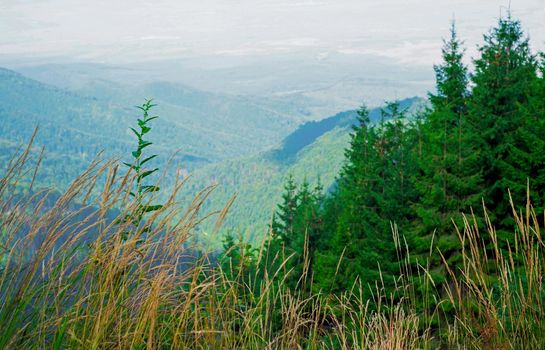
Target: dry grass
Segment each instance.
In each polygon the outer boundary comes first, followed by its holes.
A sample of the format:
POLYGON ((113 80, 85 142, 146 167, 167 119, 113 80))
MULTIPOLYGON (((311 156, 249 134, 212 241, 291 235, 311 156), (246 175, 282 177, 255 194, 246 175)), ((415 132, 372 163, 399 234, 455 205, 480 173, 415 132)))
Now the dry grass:
MULTIPOLYGON (((363 300, 360 285, 340 296, 311 294, 284 287, 280 273, 267 276, 258 282, 220 269, 205 256, 197 257, 189 242, 204 215, 199 210, 212 189, 206 189, 185 205, 176 202, 177 192, 184 182, 177 180, 162 210, 150 214, 140 226, 135 227, 121 219, 139 209, 127 193, 134 179, 127 174, 119 174, 116 163, 96 161, 59 196, 44 192, 15 195, 13 190, 23 178, 33 179, 38 169, 29 165, 30 146, 12 159, 0 181, 0 235, 2 266, 0 281, 0 348, 11 349, 312 349, 403 349, 462 348, 544 348, 544 333, 543 247, 537 218, 528 201, 525 211, 515 212, 518 228, 508 255, 499 249, 492 224, 488 221, 487 236, 496 246, 492 256, 483 247, 483 237, 468 217, 465 227, 457 232, 464 246, 462 271, 453 271, 445 298, 456 307, 440 330, 425 326, 430 316, 417 312, 410 298, 387 299, 378 286, 375 301, 363 300)), ((406 278, 402 275, 399 288, 412 295, 406 278)), ((223 211, 216 216, 219 223, 227 211, 223 211)))

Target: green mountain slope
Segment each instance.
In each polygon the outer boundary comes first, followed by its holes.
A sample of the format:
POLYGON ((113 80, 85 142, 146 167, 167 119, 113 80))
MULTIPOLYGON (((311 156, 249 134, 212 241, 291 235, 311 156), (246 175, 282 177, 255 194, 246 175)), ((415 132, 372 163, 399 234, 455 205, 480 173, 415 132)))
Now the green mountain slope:
MULTIPOLYGON (((157 104, 156 113, 175 124, 177 128, 184 129, 185 141, 183 151, 196 153, 210 151, 204 156, 211 160, 219 160, 257 153, 278 143, 301 123, 310 119, 310 105, 316 102, 303 97, 294 99, 290 96, 278 97, 262 97, 203 91, 164 77, 164 75, 150 76, 149 71, 152 67, 135 68, 84 63, 80 64, 44 65, 19 68, 23 73, 36 80, 75 92, 81 95, 93 97, 106 103, 129 107, 147 98, 153 98, 157 104)), ((177 73, 173 69, 171 76, 177 73)), ((202 79, 212 78, 207 76, 202 79)))
MULTIPOLYGON (((41 127, 35 145, 46 146, 46 165, 54 159, 54 169, 44 169, 43 176, 39 180, 45 185, 61 186, 80 172, 98 152, 105 150, 104 157, 126 156, 132 147, 133 139, 128 127, 132 125, 139 114, 133 106, 143 102, 144 97, 157 96, 158 107, 153 111, 161 117, 154 128, 152 152, 162 156, 158 163, 165 162, 169 156, 178 151, 173 165, 188 171, 207 163, 251 155, 264 150, 277 143, 303 121, 300 113, 291 118, 294 107, 289 104, 283 106, 257 102, 247 97, 222 95, 203 92, 180 85, 162 82, 149 83, 141 86, 127 86, 104 81, 97 85, 90 84, 87 91, 74 92, 36 81, 10 70, 0 68, 0 145, 6 147, 26 143, 37 126, 41 127)), ((3 158, 7 157, 8 152, 3 151, 3 158)))
MULTIPOLYGON (((209 185, 219 185, 214 191, 208 200, 204 212, 221 209, 232 197, 236 196, 223 225, 223 229, 245 234, 249 240, 258 240, 266 234, 269 221, 279 199, 286 177, 290 174, 296 175, 296 179, 301 181, 305 178, 311 182, 321 181, 326 187, 331 185, 342 163, 344 150, 349 141, 349 131, 345 128, 335 128, 317 139, 314 143, 301 150, 294 161, 289 163, 283 163, 271 158, 269 153, 242 159, 228 161, 203 167, 193 172, 184 189, 185 196, 182 201, 189 201, 194 193, 209 185)), ((206 234, 212 234, 214 222, 209 222, 203 225, 206 234)), ((222 238, 218 236, 210 236, 209 241, 213 244, 217 244, 222 238)))
MULTIPOLYGON (((326 190, 333 185, 344 159, 344 150, 349 145, 351 127, 356 121, 356 111, 347 111, 325 119, 321 122, 310 122, 299 127, 294 133, 290 134, 278 148, 254 156, 208 165, 194 171, 188 181, 184 190, 185 195, 184 200, 189 201, 194 193, 207 186, 214 185, 218 186, 208 200, 205 212, 221 209, 232 197, 236 196, 223 225, 223 230, 231 230, 244 235, 251 241, 258 241, 267 233, 268 225, 275 207, 279 202, 286 178, 291 174, 298 181, 305 179, 312 183, 320 181, 326 190)), ((213 221, 202 226, 210 244, 217 245, 221 240, 221 233, 214 232, 213 221)), ((418 98, 412 98, 401 101, 401 105, 413 111, 418 109, 424 101, 418 98)), ((380 109, 372 109, 371 114, 372 121, 377 122, 380 117, 380 109)))
MULTIPOLYGON (((62 187, 84 169, 99 152, 104 151, 104 158, 126 155, 132 147, 133 141, 127 127, 132 124, 136 115, 135 110, 110 104, 101 103, 95 99, 86 97, 32 80, 12 71, 0 69, 0 119, 1 131, 0 136, 1 158, 5 160, 11 153, 8 148, 27 143, 36 127, 40 127, 34 144, 38 148, 45 146, 46 150, 43 171, 38 181, 40 185, 51 185, 62 187)), ((153 146, 154 152, 164 155, 170 154, 173 147, 172 140, 184 139, 182 131, 169 121, 165 120, 157 126, 157 134, 161 136, 153 146)), ((187 152, 177 156, 180 162, 192 163, 207 161, 201 155, 187 152)))

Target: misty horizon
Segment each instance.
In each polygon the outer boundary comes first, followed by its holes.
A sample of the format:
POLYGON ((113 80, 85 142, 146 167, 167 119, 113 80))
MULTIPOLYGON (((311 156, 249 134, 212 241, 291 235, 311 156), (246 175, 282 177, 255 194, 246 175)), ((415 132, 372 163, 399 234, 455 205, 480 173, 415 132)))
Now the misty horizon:
POLYGON ((0 49, 4 62, 24 60, 54 62, 70 61, 118 64, 197 57, 209 57, 219 59, 254 57, 258 58, 273 55, 307 54, 323 60, 334 54, 390 59, 400 64, 413 65, 430 65, 436 63, 440 56, 441 39, 447 35, 450 22, 455 18, 460 36, 465 42, 469 56, 475 56, 477 45, 482 42, 482 35, 510 6, 513 17, 521 20, 536 49, 541 49, 545 44, 545 2, 538 0, 508 1, 434 1, 428 0, 350 1, 277 1, 263 0, 250 6, 247 0, 228 2, 217 0, 194 2, 182 2, 166 0, 149 4, 143 1, 94 1, 90 3, 76 3, 64 0, 43 1, 29 0, 24 2, 8 1, 0 5, 0 27, 3 34, 0 40, 0 49))

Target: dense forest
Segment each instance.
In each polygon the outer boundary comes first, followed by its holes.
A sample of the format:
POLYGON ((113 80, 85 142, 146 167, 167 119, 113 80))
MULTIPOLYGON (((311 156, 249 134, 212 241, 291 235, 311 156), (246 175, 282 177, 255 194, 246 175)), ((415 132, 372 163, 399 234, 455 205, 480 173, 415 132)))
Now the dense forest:
MULTIPOLYGON (((92 139, 100 133, 100 144, 115 147, 125 155, 121 161, 96 159, 61 191, 39 190, 41 158, 33 145, 37 137, 28 127, 23 136, 32 138, 27 148, 17 148, 13 142, 0 141, 12 155, 0 157, 6 165, 0 174, 0 349, 91 349, 453 349, 536 349, 545 347, 545 283, 545 245, 541 237, 545 199, 545 54, 533 52, 520 22, 508 15, 486 34, 470 66, 454 22, 442 50, 442 62, 435 66, 436 87, 425 104, 416 99, 386 102, 383 108, 371 109, 366 106, 317 122, 307 122, 285 139, 283 145, 250 162, 234 162, 222 171, 238 168, 256 175, 259 166, 265 182, 249 181, 262 196, 245 204, 249 211, 280 197, 267 227, 252 227, 251 243, 240 231, 227 229, 221 251, 201 251, 194 244, 211 218, 216 233, 228 219, 236 198, 225 202, 214 212, 208 202, 216 188, 203 186, 191 199, 185 191, 189 180, 181 174, 165 176, 156 161, 167 146, 154 147, 153 137, 159 133, 176 134, 175 125, 155 115, 156 104, 150 99, 138 107, 141 114, 127 136, 98 124, 98 119, 77 118, 83 130, 71 130, 54 122, 42 126, 47 135, 58 128, 70 138, 92 139), (274 193, 285 172, 290 172, 281 194, 274 193), (323 154, 322 143, 339 147, 335 153, 323 154), (305 175, 309 169, 327 169, 326 174, 305 175), (339 146, 349 141, 343 155, 339 146), (281 163, 281 171, 271 165, 281 163)), ((44 106, 51 107, 49 97, 60 94, 1 70, 15 84, 33 84, 44 106)), ((97 147, 78 150, 58 166, 80 167, 85 152, 101 150, 97 147)), ((67 95, 70 106, 95 106, 93 101, 67 95)), ((59 123, 70 116, 61 109, 47 112, 59 115, 59 123)), ((245 212, 248 221, 263 214, 245 212)), ((39 120, 37 110, 25 125, 39 120)), ((5 129, 16 134, 15 122, 5 129)), ((52 169, 55 162, 49 159, 45 169, 52 169)), ((235 144, 243 150, 247 141, 235 144)))

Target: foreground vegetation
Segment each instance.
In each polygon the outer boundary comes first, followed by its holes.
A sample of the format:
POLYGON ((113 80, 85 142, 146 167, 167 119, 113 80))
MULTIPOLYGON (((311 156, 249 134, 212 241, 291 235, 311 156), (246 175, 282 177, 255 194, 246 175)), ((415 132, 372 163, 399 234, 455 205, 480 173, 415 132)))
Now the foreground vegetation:
MULTIPOLYGON (((137 226, 124 218, 141 214, 142 202, 129 195, 134 179, 131 171, 121 175, 117 163, 95 163, 64 193, 53 200, 45 193, 11 194, 19 179, 34 170, 28 163, 28 150, 16 156, 0 181, 0 222, 2 230, 3 266, 0 282, 0 347, 10 349, 68 348, 113 349, 215 348, 282 349, 396 349, 445 347, 502 349, 513 348, 543 348, 545 327, 544 304, 545 247, 538 218, 530 203, 512 213, 517 226, 513 236, 513 245, 507 253, 502 253, 493 224, 486 215, 486 230, 480 231, 474 217, 464 217, 464 226, 455 231, 463 247, 459 272, 449 269, 450 281, 444 290, 435 289, 428 268, 423 266, 418 276, 410 276, 410 254, 396 281, 400 298, 388 293, 380 282, 372 287, 373 298, 367 301, 363 296, 370 287, 357 282, 349 289, 338 294, 309 293, 301 284, 308 280, 308 268, 301 272, 299 280, 293 287, 283 271, 292 257, 266 257, 262 248, 257 256, 257 266, 265 259, 280 259, 278 270, 268 274, 258 269, 248 274, 244 256, 248 246, 233 245, 231 253, 235 252, 242 258, 217 265, 210 257, 195 254, 188 243, 198 223, 198 211, 211 189, 203 190, 184 211, 176 201, 176 194, 183 182, 176 185, 169 200, 149 213, 137 226), (422 312, 413 298, 417 295, 425 300, 441 299, 441 305, 422 312), (428 286, 424 292, 415 290, 415 279, 428 286), (492 241, 493 257, 482 243, 492 241), (100 196, 89 195, 99 189, 100 196)), ((405 248, 393 230, 400 252, 405 248)), ((224 212, 215 217, 220 221, 224 212)))

